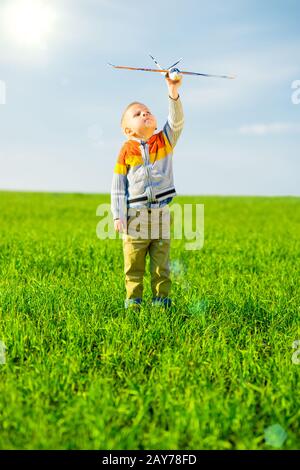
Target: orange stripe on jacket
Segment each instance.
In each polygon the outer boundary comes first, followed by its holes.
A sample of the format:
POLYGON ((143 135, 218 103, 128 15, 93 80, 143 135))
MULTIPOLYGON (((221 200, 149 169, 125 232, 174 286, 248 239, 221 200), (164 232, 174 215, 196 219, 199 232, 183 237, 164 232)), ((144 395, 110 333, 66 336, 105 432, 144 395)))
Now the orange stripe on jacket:
MULTIPOLYGON (((122 168, 119 166, 127 167, 129 166, 132 167, 144 164, 138 141, 129 141, 125 142, 120 152, 118 159, 118 163, 119 167, 116 172, 120 174, 127 174, 127 169, 122 168)), ((162 131, 157 134, 153 135, 148 141, 150 158, 150 163, 154 164, 153 163, 166 157, 172 152, 172 148, 167 138, 162 131)))
POLYGON ((126 155, 125 145, 123 145, 119 153, 118 157, 117 162, 114 168, 114 173, 124 175, 128 174, 127 173, 127 168, 125 159, 126 155))

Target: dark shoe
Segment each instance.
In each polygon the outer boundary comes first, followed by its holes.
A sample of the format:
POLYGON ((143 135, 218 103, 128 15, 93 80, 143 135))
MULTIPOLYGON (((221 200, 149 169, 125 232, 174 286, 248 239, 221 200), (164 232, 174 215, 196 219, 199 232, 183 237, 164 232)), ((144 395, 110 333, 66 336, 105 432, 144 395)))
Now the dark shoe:
POLYGON ((162 306, 166 308, 167 308, 171 307, 172 303, 171 298, 165 297, 153 297, 152 302, 152 306, 162 306))
POLYGON ((141 298, 136 298, 132 299, 126 299, 124 304, 126 309, 129 308, 133 308, 140 309, 141 304, 142 300, 141 298))

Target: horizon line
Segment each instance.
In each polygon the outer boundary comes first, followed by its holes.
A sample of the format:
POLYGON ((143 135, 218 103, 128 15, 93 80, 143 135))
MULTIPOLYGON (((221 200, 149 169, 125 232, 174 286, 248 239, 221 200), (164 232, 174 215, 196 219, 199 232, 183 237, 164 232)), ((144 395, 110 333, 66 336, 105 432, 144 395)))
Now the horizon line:
MULTIPOLYGON (((51 190, 45 190, 23 189, 10 189, 0 188, 0 193, 6 192, 17 193, 22 193, 53 194, 76 194, 100 196, 110 196, 110 192, 101 192, 75 191, 51 190)), ((214 193, 206 193, 198 194, 200 193, 194 194, 178 194, 174 197, 293 197, 300 198, 300 194, 240 194, 222 193, 218 194, 214 193)))

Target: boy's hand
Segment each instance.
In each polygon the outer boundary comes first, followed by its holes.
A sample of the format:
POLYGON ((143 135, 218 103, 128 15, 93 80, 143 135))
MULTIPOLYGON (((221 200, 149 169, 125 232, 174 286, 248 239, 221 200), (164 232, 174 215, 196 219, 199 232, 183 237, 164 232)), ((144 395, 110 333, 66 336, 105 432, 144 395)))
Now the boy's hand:
POLYGON ((119 219, 115 219, 114 222, 114 228, 116 232, 122 232, 123 230, 123 225, 121 220, 119 219))
POLYGON ((181 86, 182 82, 182 75, 179 75, 180 78, 177 80, 172 80, 170 79, 168 73, 165 78, 168 88, 170 98, 177 99, 179 95, 178 92, 178 88, 181 86))

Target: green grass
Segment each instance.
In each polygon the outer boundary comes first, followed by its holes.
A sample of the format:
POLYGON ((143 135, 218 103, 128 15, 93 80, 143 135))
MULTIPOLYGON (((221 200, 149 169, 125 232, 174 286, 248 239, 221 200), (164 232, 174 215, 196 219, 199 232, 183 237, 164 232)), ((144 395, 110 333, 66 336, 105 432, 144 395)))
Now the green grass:
POLYGON ((300 339, 299 315, 300 311, 299 266, 300 244, 300 199, 291 197, 178 197, 175 202, 196 202, 205 204, 205 242, 202 251, 186 251, 183 240, 174 240, 172 245, 173 287, 172 292, 175 305, 170 313, 149 307, 151 297, 149 274, 145 283, 145 304, 140 313, 123 311, 124 294, 122 240, 99 240, 96 235, 96 209, 100 202, 109 202, 109 196, 69 194, 0 192, 0 339, 7 347, 5 364, 0 365, 0 449, 272 449, 265 440, 265 429, 278 423, 288 435, 281 449, 300 449, 300 396, 299 389, 300 366, 292 363, 293 341, 300 339))

